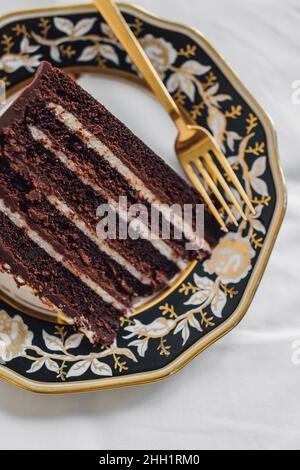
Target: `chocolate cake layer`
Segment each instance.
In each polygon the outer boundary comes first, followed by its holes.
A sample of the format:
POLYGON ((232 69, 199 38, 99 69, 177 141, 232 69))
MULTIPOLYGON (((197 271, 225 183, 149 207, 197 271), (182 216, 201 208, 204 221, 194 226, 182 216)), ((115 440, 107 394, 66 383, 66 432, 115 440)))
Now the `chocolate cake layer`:
MULTIPOLYGON (((53 70, 49 68, 43 72, 42 81, 42 95, 46 97, 47 101, 51 101, 51 88, 55 87, 55 103, 60 105, 69 112, 77 117, 84 127, 97 137, 122 161, 132 170, 134 174, 141 178, 145 184, 162 202, 170 205, 175 204, 204 204, 198 192, 191 187, 158 156, 135 135, 120 121, 107 110, 103 105, 98 103, 86 90, 78 96, 79 86, 70 78, 64 75, 58 70, 53 77, 53 70)), ((206 238, 211 246, 215 245, 221 235, 220 228, 206 206, 205 224, 206 238)))
POLYGON ((60 311, 74 320, 74 324, 85 331, 92 342, 108 345, 115 339, 120 315, 128 313, 134 297, 145 297, 166 286, 185 264, 182 260, 207 258, 222 234, 218 225, 205 205, 205 237, 196 233, 196 207, 203 202, 197 193, 124 125, 67 75, 44 62, 32 83, 0 119, 0 258, 3 269, 8 264, 14 277, 20 276, 53 311, 60 311), (142 220, 126 211, 139 203, 158 216, 160 236, 164 223, 169 222, 171 227, 169 240, 154 238, 149 219, 142 220), (106 216, 97 210, 104 205, 111 210, 108 214, 116 219, 117 232, 114 238, 100 238, 97 229, 106 216), (173 208, 176 203, 182 210, 185 204, 194 207, 194 217, 190 221, 181 218, 173 208), (131 230, 132 237, 124 237, 120 230, 121 226, 131 230), (119 197, 127 197, 127 207, 119 206, 119 197), (186 242, 196 244, 197 250, 187 251, 186 242), (175 236, 179 231, 182 236, 178 241, 175 236))
MULTIPOLYGON (((14 122, 14 127, 4 129, 0 138, 0 148, 14 170, 22 175, 44 194, 49 196, 54 195, 66 204, 80 217, 96 237, 96 228, 100 220, 97 214, 98 207, 108 202, 84 184, 51 153, 40 144, 34 141, 28 128, 24 123, 14 122)), ((159 253, 148 241, 140 239, 134 241, 129 238, 123 240, 117 239, 107 239, 107 244, 119 253, 139 271, 149 278, 153 286, 157 290, 163 287, 167 281, 179 272, 177 266, 159 253)), ((117 227, 120 221, 117 217, 117 227)))
POLYGON ((29 238, 25 232, 15 226, 6 215, 0 212, 0 258, 2 267, 8 263, 12 272, 17 274, 24 282, 31 286, 43 301, 51 304, 73 319, 75 325, 86 330, 89 324, 88 332, 93 332, 92 342, 107 345, 111 344, 115 337, 119 327, 119 311, 114 310, 112 306, 104 302, 76 277, 49 256, 29 238))
MULTIPOLYGON (((122 123, 67 75, 63 72, 53 68, 49 63, 44 63, 30 89, 25 92, 15 107, 8 112, 5 118, 7 123, 11 123, 18 115, 25 119, 33 107, 44 107, 46 103, 58 106, 78 122, 82 127, 77 133, 86 141, 86 132, 100 140, 101 146, 112 152, 120 170, 120 164, 126 166, 126 171, 132 174, 134 180, 142 178, 142 182, 151 194, 162 203, 171 205, 178 204, 182 206, 186 204, 203 204, 203 201, 197 192, 192 188, 122 123)), ((205 238, 210 247, 214 246, 222 234, 219 226, 205 205, 205 238)), ((57 114, 60 118, 64 118, 61 109, 57 114)))
POLYGON ((105 253, 100 251, 98 247, 47 201, 40 191, 36 190, 34 186, 12 170, 2 158, 0 162, 0 197, 8 207, 22 215, 29 227, 38 233, 81 272, 90 276, 92 280, 103 287, 108 293, 128 307, 132 306, 132 297, 152 295, 151 287, 141 283, 105 253))
MULTIPOLYGON (((128 208, 132 205, 137 204, 145 206, 151 214, 151 203, 146 199, 142 195, 137 189, 133 188, 122 174, 117 169, 112 167, 106 159, 99 157, 99 154, 74 132, 66 127, 45 104, 38 102, 32 104, 26 117, 26 121, 29 127, 33 127, 43 131, 55 149, 59 152, 63 151, 64 155, 86 176, 87 174, 92 183, 99 187, 99 192, 104 198, 118 201, 120 196, 126 196, 128 201, 128 208)), ((170 237, 166 242, 174 251, 179 257, 188 259, 197 257, 202 260, 208 253, 199 249, 199 253, 188 251, 185 248, 188 241, 183 235, 179 240, 174 237, 175 228, 171 224, 170 237)), ((159 235, 162 236, 162 221, 166 221, 163 215, 156 211, 160 216, 160 227, 159 235)), ((148 228, 150 228, 151 217, 148 217, 148 228)))

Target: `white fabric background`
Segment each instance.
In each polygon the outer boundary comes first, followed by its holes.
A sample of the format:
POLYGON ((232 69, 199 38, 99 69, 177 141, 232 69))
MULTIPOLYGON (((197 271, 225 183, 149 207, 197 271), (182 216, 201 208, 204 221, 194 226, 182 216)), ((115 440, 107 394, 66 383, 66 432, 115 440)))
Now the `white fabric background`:
MULTIPOLYGON (((208 350, 181 372, 167 381, 142 387, 75 396, 34 396, 2 381, 0 385, 0 445, 2 449, 155 449, 300 449, 300 367, 292 364, 292 342, 300 338, 299 294, 300 286, 299 262, 300 258, 299 230, 300 214, 300 107, 291 103, 291 83, 300 78, 300 58, 299 54, 300 34, 300 0, 253 0, 247 3, 236 0, 139 0, 140 5, 164 17, 191 25, 201 30, 227 59, 253 94, 270 113, 277 126, 282 164, 288 181, 289 207, 287 216, 266 273, 253 303, 243 323, 229 335, 208 350)), ((0 0, 0 13, 30 7, 80 3, 84 1, 68 0, 0 0)))

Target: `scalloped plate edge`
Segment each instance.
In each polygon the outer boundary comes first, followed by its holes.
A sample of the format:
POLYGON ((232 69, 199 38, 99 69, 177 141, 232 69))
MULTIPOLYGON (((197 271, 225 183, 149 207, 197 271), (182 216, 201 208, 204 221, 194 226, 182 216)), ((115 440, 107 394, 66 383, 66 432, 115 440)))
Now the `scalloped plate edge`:
MULTIPOLYGON (((95 391, 103 389, 122 387, 156 382, 175 374, 199 354, 236 327, 245 315, 251 303, 267 265, 284 217, 287 204, 287 198, 285 182, 279 159, 276 134, 272 120, 253 97, 222 57, 206 39, 196 29, 160 18, 137 6, 133 6, 126 3, 118 3, 124 12, 133 13, 151 23, 158 23, 168 30, 180 32, 199 43, 208 53, 224 74, 230 80, 246 102, 253 108, 259 116, 266 132, 272 174, 277 192, 276 206, 265 242, 256 265, 244 293, 244 301, 242 306, 240 305, 227 321, 196 343, 167 366, 158 370, 109 379, 94 380, 69 383, 53 384, 35 381, 22 376, 0 364, 0 377, 28 391, 40 393, 57 394, 95 391)), ((0 26, 8 20, 34 16, 44 13, 77 11, 88 12, 95 9, 93 5, 83 4, 85 5, 66 6, 26 10, 16 12, 0 17, 0 26)))

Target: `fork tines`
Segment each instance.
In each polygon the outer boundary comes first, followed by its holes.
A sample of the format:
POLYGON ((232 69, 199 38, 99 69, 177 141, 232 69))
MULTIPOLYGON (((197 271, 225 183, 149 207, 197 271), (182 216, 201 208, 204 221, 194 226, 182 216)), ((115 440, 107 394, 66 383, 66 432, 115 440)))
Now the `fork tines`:
POLYGON ((218 186, 219 184, 227 196, 240 216, 247 222, 248 218, 229 185, 214 161, 213 156, 216 158, 226 174, 232 185, 238 192, 252 214, 255 214, 255 210, 252 204, 238 178, 223 153, 216 148, 207 151, 199 158, 193 158, 185 169, 190 179, 203 198, 223 230, 228 232, 227 227, 208 192, 214 195, 235 226, 239 225, 229 205, 226 201, 218 186), (202 184, 199 176, 204 180, 207 190, 202 184))

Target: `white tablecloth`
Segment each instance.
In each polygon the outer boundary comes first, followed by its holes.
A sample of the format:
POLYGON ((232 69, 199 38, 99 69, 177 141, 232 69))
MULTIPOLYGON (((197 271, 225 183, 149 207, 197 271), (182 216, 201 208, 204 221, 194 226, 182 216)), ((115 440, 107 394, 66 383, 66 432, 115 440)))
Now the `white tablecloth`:
MULTIPOLYGON (((300 106, 293 105, 291 99, 291 83, 299 78, 300 10, 299 0, 254 0, 247 2, 236 0, 186 0, 139 0, 140 5, 164 17, 191 25, 201 30, 228 60, 254 95, 269 112, 275 121, 278 132, 282 163, 288 182, 290 208, 263 281, 247 316, 238 328, 199 357, 193 363, 171 379, 160 383, 141 387, 75 396, 35 396, 18 389, 2 380, 0 384, 0 449, 134 449, 138 448, 151 449, 300 449, 300 366, 294 365, 291 359, 293 342, 300 337, 300 273, 299 269, 300 253, 299 233, 300 211, 300 106)), ((31 7, 83 2, 62 0, 0 0, 0 13, 31 7)))

